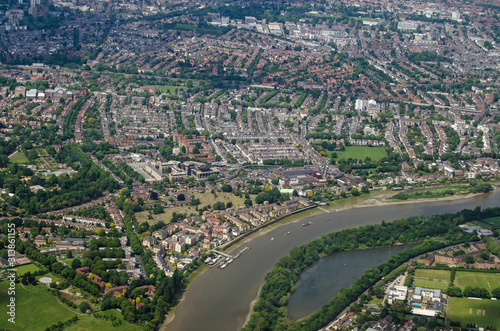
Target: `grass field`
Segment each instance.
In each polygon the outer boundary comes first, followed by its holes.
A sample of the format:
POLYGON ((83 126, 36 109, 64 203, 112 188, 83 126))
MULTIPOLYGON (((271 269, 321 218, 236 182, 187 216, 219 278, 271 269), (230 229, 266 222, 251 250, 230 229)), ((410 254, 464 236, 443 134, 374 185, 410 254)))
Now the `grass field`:
POLYGON ((58 321, 66 321, 77 314, 58 302, 55 296, 49 293, 44 288, 36 286, 26 286, 24 287, 20 284, 16 284, 16 291, 15 295, 16 301, 16 317, 15 324, 7 323, 6 317, 6 306, 10 299, 10 295, 8 295, 8 288, 9 284, 7 281, 0 282, 0 312, 2 316, 0 320, 0 327, 15 330, 43 330, 47 327, 52 325, 58 321))
POLYGON ((496 217, 490 218, 483 220, 484 223, 487 223, 493 225, 498 228, 499 226, 500 228, 500 216, 496 217))
POLYGON ((28 164, 30 163, 28 159, 25 154, 25 153, 18 151, 17 152, 13 154, 10 158, 10 161, 14 163, 23 164, 28 164))
POLYGON ((448 318, 453 321, 460 321, 462 326, 465 327, 467 323, 477 324, 478 327, 494 326, 499 329, 500 325, 500 302, 486 299, 480 300, 470 300, 466 298, 460 298, 450 297, 448 309, 448 318))
POLYGON ((131 324, 125 321, 122 316, 118 311, 114 310, 110 310, 98 313, 99 315, 103 315, 114 316, 122 320, 122 324, 115 327, 112 325, 112 321, 94 317, 90 315, 79 316, 79 320, 77 323, 66 328, 63 330, 72 331, 85 331, 89 330, 110 331, 114 330, 117 331, 129 331, 142 330, 141 326, 137 325, 131 324))
POLYGON ((439 281, 433 281, 424 279, 420 279, 414 278, 414 282, 413 286, 416 287, 420 287, 430 289, 435 289, 444 290, 448 288, 448 286, 449 282, 439 281))
MULTIPOLYGON (((227 202, 232 202, 234 208, 240 207, 244 205, 245 198, 236 196, 232 193, 225 193, 217 192, 217 197, 210 193, 202 194, 192 194, 191 197, 195 198, 200 200, 200 204, 197 208, 202 208, 205 206, 209 205, 213 206, 214 202, 220 201, 227 205, 227 202)), ((148 220, 147 217, 149 212, 145 211, 136 214, 138 222, 143 222, 148 221, 151 225, 159 221, 169 222, 174 212, 179 213, 186 213, 188 216, 192 213, 198 214, 195 206, 175 206, 177 207, 165 208, 163 214, 153 215, 153 220, 148 220)), ((252 199, 256 196, 251 196, 252 199)))
POLYGON ((447 270, 418 269, 417 269, 415 272, 414 281, 414 287, 419 287, 433 289, 438 289, 443 290, 447 288, 450 280, 450 272, 447 270))
POLYGON ((20 276, 24 275, 25 273, 30 272, 32 273, 37 271, 41 269, 40 268, 34 264, 32 263, 29 264, 17 267, 17 274, 20 276))
MULTIPOLYGON (((457 272, 455 278, 454 285, 463 288, 467 286, 477 287, 481 287, 486 289, 490 291, 495 288, 500 287, 500 273, 491 273, 469 272, 457 272)), ((500 306, 500 302, 496 303, 500 306)))
POLYGON ((470 222, 474 224, 473 226, 480 226, 484 229, 487 229, 494 230, 498 228, 499 227, 490 223, 486 223, 482 221, 473 221, 475 222, 470 222))
MULTIPOLYGON (((372 161, 377 161, 381 159, 387 155, 383 147, 378 147, 356 146, 349 146, 345 147, 345 151, 334 151, 337 155, 337 159, 343 159, 347 160, 348 158, 365 160, 366 157, 370 157, 372 161)), ((331 157, 332 152, 328 152, 328 157, 331 157)))
POLYGON ((415 277, 424 278, 425 278, 429 280, 440 281, 444 281, 449 282, 450 280, 450 271, 448 270, 444 270, 422 269, 416 269, 415 273, 415 277))

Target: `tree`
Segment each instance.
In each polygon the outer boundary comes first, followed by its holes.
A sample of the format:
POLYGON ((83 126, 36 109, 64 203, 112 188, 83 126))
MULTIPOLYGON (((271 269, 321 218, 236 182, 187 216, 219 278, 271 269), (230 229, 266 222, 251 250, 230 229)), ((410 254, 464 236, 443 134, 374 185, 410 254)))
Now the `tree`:
POLYGON ((164 208, 163 208, 162 204, 157 202, 154 206, 153 211, 154 214, 160 214, 164 212, 164 208))
POLYGON ((91 309, 90 305, 86 302, 82 302, 79 306, 80 311, 83 313, 87 313, 87 311, 91 311, 91 309))
POLYGON ((104 296, 106 297, 102 300, 100 307, 101 311, 104 311, 110 309, 112 307, 111 304, 111 300, 108 296, 104 296))
POLYGON ((356 188, 352 188, 351 190, 351 194, 354 196, 359 196, 360 194, 359 190, 356 188))
POLYGON ((469 255, 465 257, 465 263, 469 264, 474 262, 474 257, 470 255, 469 255))
POLYGON ((488 260, 490 256, 488 253, 489 252, 484 251, 482 252, 481 253, 479 257, 484 260, 488 260))
POLYGON ((493 289, 491 292, 492 297, 497 298, 497 299, 500 298, 500 287, 496 287, 498 288, 493 289))
POLYGON ((244 202, 245 206, 248 207, 252 206, 253 203, 251 199, 246 199, 244 202))
POLYGON ((292 259, 297 261, 302 259, 303 258, 303 254, 302 250, 298 247, 294 247, 290 252, 290 254, 289 254, 292 259))
POLYGON ((225 192, 232 192, 232 186, 228 184, 224 184, 222 187, 222 191, 225 192))
POLYGON ((361 190, 361 193, 366 194, 370 193, 369 192, 369 190, 368 186, 363 186, 361 190))
POLYGON ((77 268, 81 268, 82 265, 80 259, 76 258, 72 261, 71 266, 71 268, 74 270, 79 269, 77 268))
POLYGON ((213 205, 213 209, 216 210, 224 210, 225 208, 225 204, 223 202, 219 201, 217 202, 213 205))

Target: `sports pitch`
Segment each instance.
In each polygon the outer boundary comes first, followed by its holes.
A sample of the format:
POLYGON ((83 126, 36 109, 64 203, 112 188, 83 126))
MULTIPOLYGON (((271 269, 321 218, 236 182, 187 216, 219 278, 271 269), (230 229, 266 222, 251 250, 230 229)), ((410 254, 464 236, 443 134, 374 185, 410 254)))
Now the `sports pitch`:
MULTIPOLYGON (((334 151, 337 155, 337 159, 343 159, 347 160, 348 158, 365 160, 367 156, 370 157, 372 161, 377 161, 388 155, 383 147, 354 146, 345 147, 345 151, 334 151)), ((331 157, 332 152, 328 152, 328 157, 331 157)))
POLYGON ((450 271, 448 270, 443 270, 423 269, 417 269, 415 272, 415 278, 424 278, 429 280, 450 282, 450 271))
POLYGON ((479 300, 475 300, 464 298, 458 298, 452 297, 449 299, 448 318, 453 321, 460 321, 463 328, 469 323, 477 324, 478 327, 494 326, 499 329, 500 325, 500 302, 487 299, 479 300))
POLYGON ((20 284, 16 284, 15 298, 16 312, 15 324, 9 323, 6 320, 7 305, 11 297, 8 293, 8 281, 4 281, 0 283, 0 302, 2 317, 2 322, 0 322, 0 327, 7 328, 11 330, 42 330, 60 321, 66 321, 77 314, 58 302, 55 296, 51 295, 47 290, 40 286, 23 286, 20 284))
MULTIPOLYGON (((500 273, 492 273, 470 272, 462 272, 458 271, 455 278, 454 285, 463 288, 467 286, 477 287, 481 287, 486 289, 491 292, 491 290, 495 288, 500 287, 500 273)), ((500 307, 500 301, 498 304, 500 307)))
POLYGON ((420 287, 430 289, 435 289, 444 290, 449 287, 448 286, 449 282, 437 281, 433 281, 421 279, 414 278, 414 287, 420 287))
POLYGON ((420 287, 424 288, 444 290, 448 287, 450 279, 450 271, 446 270, 421 269, 420 269, 416 269, 414 277, 414 282, 413 287, 420 287))

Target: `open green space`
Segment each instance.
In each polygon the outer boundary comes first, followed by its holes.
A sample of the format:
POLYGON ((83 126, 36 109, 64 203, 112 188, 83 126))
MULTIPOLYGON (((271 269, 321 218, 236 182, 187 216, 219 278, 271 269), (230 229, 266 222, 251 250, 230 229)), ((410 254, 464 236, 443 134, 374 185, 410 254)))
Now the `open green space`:
POLYGON ((10 161, 15 163, 22 164, 28 164, 30 163, 27 157, 24 152, 16 151, 14 154, 9 157, 10 161))
MULTIPOLYGON (((229 202, 233 203, 233 208, 243 207, 245 199, 243 196, 238 197, 231 193, 217 192, 216 196, 211 193, 202 193, 204 194, 195 193, 191 195, 192 199, 200 199, 200 204, 197 208, 202 208, 209 205, 212 206, 219 201, 225 204, 229 202)), ((186 205, 188 206, 176 206, 164 209, 164 213, 155 215, 152 215, 153 219, 147 219, 149 213, 148 211, 144 211, 136 213, 137 221, 141 223, 147 221, 151 224, 161 221, 168 223, 171 219, 174 212, 179 214, 180 213, 184 213, 188 215, 188 216, 193 213, 197 214, 196 210, 196 206, 186 205)), ((252 200, 255 195, 251 195, 252 200)))
POLYGON ((414 277, 414 287, 418 287, 443 290, 447 288, 450 280, 450 271, 446 270, 421 269, 416 269, 414 277))
POLYGON ((58 163, 54 160, 52 156, 50 156, 44 148, 37 148, 36 151, 38 154, 38 158, 34 161, 37 168, 41 169, 50 170, 54 170, 58 168, 58 163))
POLYGON ((39 267, 32 263, 24 265, 23 265, 16 268, 17 270, 17 274, 20 276, 24 275, 25 273, 29 272, 33 273, 39 270, 41 270, 39 267))
MULTIPOLYGON (((32 331, 43 330, 52 325, 58 321, 65 321, 76 315, 71 309, 58 302, 57 298, 51 294, 43 286, 23 286, 20 284, 16 284, 15 300, 16 306, 16 315, 15 324, 7 323, 6 318, 1 319, 0 326, 13 330, 34 330, 32 331)), ((7 306, 11 297, 8 293, 9 281, 2 281, 0 284, 0 313, 5 317, 7 306)))
POLYGON ((48 152, 43 148, 37 148, 36 150, 40 158, 41 157, 45 157, 49 156, 48 152))
POLYGON ((450 272, 449 270, 445 270, 423 269, 417 269, 415 272, 415 278, 417 277, 435 281, 444 281, 449 282, 450 280, 450 272))
POLYGON ((494 230, 498 228, 498 226, 493 225, 489 223, 486 223, 482 221, 474 221, 470 223, 473 223, 474 225, 472 226, 481 226, 481 228, 486 229, 494 230))
MULTIPOLYGON (((364 161, 368 156, 372 161, 377 161, 387 156, 385 149, 382 147, 355 146, 347 146, 344 151, 334 151, 337 155, 337 159, 344 159, 346 160, 350 158, 355 159, 360 159, 364 161)), ((330 159, 332 152, 328 152, 328 156, 330 159)))
POLYGON ((414 282, 413 287, 420 287, 430 289, 435 289, 444 290, 448 288, 448 286, 449 282, 439 281, 434 281, 426 279, 424 279, 414 278, 414 282))
MULTIPOLYGON (((500 287, 500 273, 493 273, 471 272, 460 272, 459 270, 456 274, 454 285, 463 288, 467 286, 477 287, 481 287, 486 289, 490 291, 495 288, 500 287)), ((497 305, 500 306, 500 301, 497 305)))
POLYGON ((496 227, 500 227, 500 216, 498 217, 494 217, 486 219, 483 220, 484 223, 487 223, 492 225, 496 227))
POLYGON ((117 326, 113 326, 111 319, 96 318, 92 315, 80 315, 77 323, 65 328, 65 330, 70 331, 81 331, 94 330, 105 331, 112 330, 129 331, 142 330, 141 326, 137 325, 131 324, 125 321, 120 313, 116 310, 106 310, 108 311, 96 313, 101 316, 103 315, 117 317, 117 320, 121 320, 121 324, 117 326))
POLYGON ((477 324, 478 327, 494 326, 499 329, 500 325, 500 305, 498 301, 493 301, 488 299, 478 300, 472 300, 465 298, 460 298, 450 297, 448 309, 448 319, 454 321, 460 321, 463 328, 469 323, 477 324))

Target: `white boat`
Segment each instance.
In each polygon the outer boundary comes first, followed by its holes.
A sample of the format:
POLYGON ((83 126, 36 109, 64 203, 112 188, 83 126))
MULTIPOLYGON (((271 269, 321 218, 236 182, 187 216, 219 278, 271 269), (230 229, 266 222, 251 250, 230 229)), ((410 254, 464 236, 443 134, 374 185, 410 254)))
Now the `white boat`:
POLYGON ((223 264, 218 268, 222 269, 226 267, 228 265, 224 264, 223 264))

